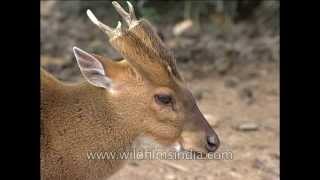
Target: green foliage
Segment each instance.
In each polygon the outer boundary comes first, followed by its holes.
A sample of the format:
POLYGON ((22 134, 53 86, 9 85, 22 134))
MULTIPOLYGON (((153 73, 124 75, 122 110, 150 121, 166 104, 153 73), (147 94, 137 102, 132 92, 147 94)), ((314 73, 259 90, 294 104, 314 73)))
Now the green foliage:
POLYGON ((158 12, 157 12, 155 8, 148 7, 141 9, 140 14, 141 12, 142 16, 147 17, 149 17, 147 18, 153 21, 157 21, 156 22, 160 21, 160 17, 158 12))
POLYGON ((264 14, 259 14, 262 15, 272 16, 276 19, 272 19, 276 21, 279 19, 278 11, 279 13, 279 1, 277 0, 214 0, 194 0, 176 1, 170 0, 166 1, 144 0, 135 0, 133 2, 137 8, 138 13, 143 16, 149 19, 160 22, 176 21, 179 20, 189 18, 193 19, 197 21, 208 18, 210 15, 218 13, 228 17, 235 21, 240 21, 250 19, 255 13, 259 8, 264 14))

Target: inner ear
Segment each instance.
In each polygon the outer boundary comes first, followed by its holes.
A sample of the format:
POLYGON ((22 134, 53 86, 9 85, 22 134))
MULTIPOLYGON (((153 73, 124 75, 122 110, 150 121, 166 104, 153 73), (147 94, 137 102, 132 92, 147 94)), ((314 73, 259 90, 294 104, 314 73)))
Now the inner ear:
POLYGON ((73 50, 79 67, 82 74, 87 81, 91 84, 95 86, 104 88, 108 90, 111 90, 112 81, 111 80, 108 76, 106 76, 105 70, 102 63, 96 58, 89 53, 86 52, 74 46, 73 50))

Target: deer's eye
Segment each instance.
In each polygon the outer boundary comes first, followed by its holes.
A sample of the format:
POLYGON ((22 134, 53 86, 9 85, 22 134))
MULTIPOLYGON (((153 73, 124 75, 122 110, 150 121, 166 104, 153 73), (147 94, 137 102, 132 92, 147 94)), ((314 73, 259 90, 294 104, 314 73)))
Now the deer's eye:
POLYGON ((155 101, 159 104, 168 105, 172 103, 172 96, 163 94, 158 94, 153 97, 155 97, 155 101))

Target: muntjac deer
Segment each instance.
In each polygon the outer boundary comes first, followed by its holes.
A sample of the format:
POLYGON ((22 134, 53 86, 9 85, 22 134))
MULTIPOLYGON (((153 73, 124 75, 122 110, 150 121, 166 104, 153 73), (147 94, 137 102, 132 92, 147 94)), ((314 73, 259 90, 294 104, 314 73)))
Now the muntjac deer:
POLYGON ((138 139, 146 139, 164 147, 173 147, 177 151, 194 151, 202 153, 214 152, 219 147, 219 139, 200 111, 191 93, 187 88, 183 79, 177 70, 175 59, 147 21, 143 19, 136 19, 133 7, 128 1, 129 12, 127 12, 116 2, 112 2, 116 10, 124 20, 129 27, 125 30, 121 26, 121 21, 115 29, 101 23, 89 9, 87 13, 91 21, 107 34, 110 44, 125 58, 119 62, 97 55, 91 54, 75 47, 73 49, 77 62, 82 74, 86 81, 78 84, 67 84, 60 81, 41 68, 41 179, 98 179, 107 178, 121 168, 123 160, 112 159, 100 161, 88 160, 86 152, 126 152, 131 150, 138 139))

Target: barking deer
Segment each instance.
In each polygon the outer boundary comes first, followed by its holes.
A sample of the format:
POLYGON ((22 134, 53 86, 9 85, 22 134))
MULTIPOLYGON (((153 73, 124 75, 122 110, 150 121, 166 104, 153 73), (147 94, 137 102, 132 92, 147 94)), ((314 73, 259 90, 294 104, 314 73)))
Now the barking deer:
POLYGON ((215 152, 219 145, 219 140, 215 132, 210 126, 196 104, 195 100, 177 69, 175 58, 163 43, 147 20, 143 19, 137 19, 132 5, 128 2, 129 12, 125 11, 117 2, 111 2, 127 25, 127 29, 122 28, 120 20, 116 28, 112 28, 100 22, 91 11, 87 9, 87 15, 92 22, 105 32, 109 39, 110 44, 123 56, 123 60, 118 62, 108 58, 86 52, 76 47, 73 48, 76 60, 82 74, 86 81, 76 84, 67 84, 58 80, 45 70, 41 69, 41 175, 42 179, 98 179, 107 178, 121 168, 123 160, 112 159, 100 161, 89 161, 86 155, 87 152, 125 152, 133 148, 134 144, 139 138, 148 139, 164 147, 173 147, 177 151, 194 151, 202 153, 215 152))

